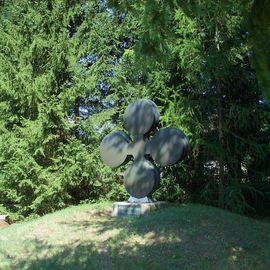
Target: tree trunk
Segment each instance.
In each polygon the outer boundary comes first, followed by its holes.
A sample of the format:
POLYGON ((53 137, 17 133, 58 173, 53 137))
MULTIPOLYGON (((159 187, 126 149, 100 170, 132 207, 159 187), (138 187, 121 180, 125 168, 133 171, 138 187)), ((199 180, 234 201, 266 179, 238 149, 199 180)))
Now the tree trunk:
POLYGON ((219 154, 219 171, 218 188, 219 192, 218 197, 218 201, 219 207, 224 207, 224 154, 223 152, 224 148, 224 144, 223 125, 222 104, 222 96, 220 92, 221 92, 219 86, 218 87, 218 91, 219 95, 218 102, 218 140, 221 147, 221 150, 219 154))

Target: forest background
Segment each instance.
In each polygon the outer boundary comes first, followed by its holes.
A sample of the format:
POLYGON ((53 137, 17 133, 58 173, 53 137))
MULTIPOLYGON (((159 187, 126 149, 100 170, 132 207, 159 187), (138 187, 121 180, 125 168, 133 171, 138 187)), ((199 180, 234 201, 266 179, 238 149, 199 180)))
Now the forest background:
POLYGON ((1 0, 0 8, 0 212, 9 214, 14 221, 46 214, 70 205, 101 200, 125 200, 128 196, 122 184, 123 167, 113 171, 100 161, 99 146, 103 137, 112 130, 122 130, 122 118, 125 107, 131 102, 140 98, 151 98, 159 107, 161 115, 159 127, 172 126, 184 131, 190 142, 189 156, 180 164, 169 168, 162 168, 162 180, 160 189, 154 194, 155 199, 179 202, 196 202, 221 207, 238 213, 260 216, 270 216, 270 112, 267 103, 270 77, 269 50, 269 5, 263 0, 232 1, 218 0, 163 1, 159 0, 125 1, 85 0, 1 0))

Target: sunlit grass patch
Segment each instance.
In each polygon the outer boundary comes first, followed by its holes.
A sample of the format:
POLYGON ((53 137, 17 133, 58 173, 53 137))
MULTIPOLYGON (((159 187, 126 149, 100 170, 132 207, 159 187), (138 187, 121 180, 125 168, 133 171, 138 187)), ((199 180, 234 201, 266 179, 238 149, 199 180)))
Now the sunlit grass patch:
POLYGON ((86 205, 69 208, 43 217, 34 221, 17 224, 0 230, 0 269, 152 269, 266 269, 270 269, 270 224, 234 214, 215 208, 198 205, 180 205, 160 210, 139 218, 126 217, 118 218, 110 216, 110 203, 104 204, 86 205))

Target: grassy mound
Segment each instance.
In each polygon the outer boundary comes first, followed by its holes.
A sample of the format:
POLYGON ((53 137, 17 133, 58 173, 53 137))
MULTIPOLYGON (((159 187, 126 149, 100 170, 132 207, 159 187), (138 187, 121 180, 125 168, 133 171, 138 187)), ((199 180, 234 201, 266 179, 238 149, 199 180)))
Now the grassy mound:
POLYGON ((97 204, 72 207, 43 217, 35 221, 16 224, 9 227, 0 229, 0 269, 98 269, 144 269, 182 269, 208 269, 252 269, 270 269, 270 224, 234 214, 215 208, 198 205, 184 205, 167 208, 139 218, 115 218, 110 216, 109 204, 97 204))

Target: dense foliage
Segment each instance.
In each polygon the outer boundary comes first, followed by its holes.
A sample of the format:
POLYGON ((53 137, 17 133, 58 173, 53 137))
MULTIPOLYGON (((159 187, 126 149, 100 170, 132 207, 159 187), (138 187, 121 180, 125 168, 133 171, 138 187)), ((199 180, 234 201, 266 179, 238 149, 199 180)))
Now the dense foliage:
POLYGON ((128 103, 138 98, 151 98, 158 104, 162 116, 160 126, 173 125, 184 130, 190 141, 189 156, 182 164, 162 170, 163 179, 161 189, 155 193, 156 199, 168 199, 176 201, 192 200, 218 206, 242 213, 265 213, 270 204, 269 160, 270 156, 269 135, 269 108, 261 94, 263 89, 258 86, 257 78, 265 82, 259 85, 267 87, 267 71, 256 74, 251 65, 269 65, 263 53, 259 55, 263 62, 254 57, 252 41, 249 36, 249 15, 254 8, 253 1, 247 1, 245 5, 238 1, 151 1, 111 1, 110 6, 106 1, 98 0, 71 1, 65 0, 52 1, 9 0, 1 2, 0 13, 0 212, 12 213, 14 219, 50 212, 70 204, 103 199, 123 200, 127 195, 122 185, 122 169, 112 170, 103 165, 99 157, 99 145, 102 138, 112 129, 122 129, 122 113, 128 103))
POLYGON ((123 197, 122 185, 116 185, 117 173, 104 168, 99 158, 99 140, 110 127, 105 124, 112 119, 115 123, 124 106, 141 91, 141 86, 134 87, 132 71, 125 68, 129 60, 124 59, 124 49, 133 41, 132 30, 137 25, 127 19, 123 25, 124 15, 107 9, 107 5, 99 1, 6 1, 1 8, 0 71, 1 107, 0 134, 0 203, 7 211, 15 213, 19 216, 27 216, 34 213, 43 214, 69 204, 75 204, 85 200, 94 200, 104 197, 123 197))

